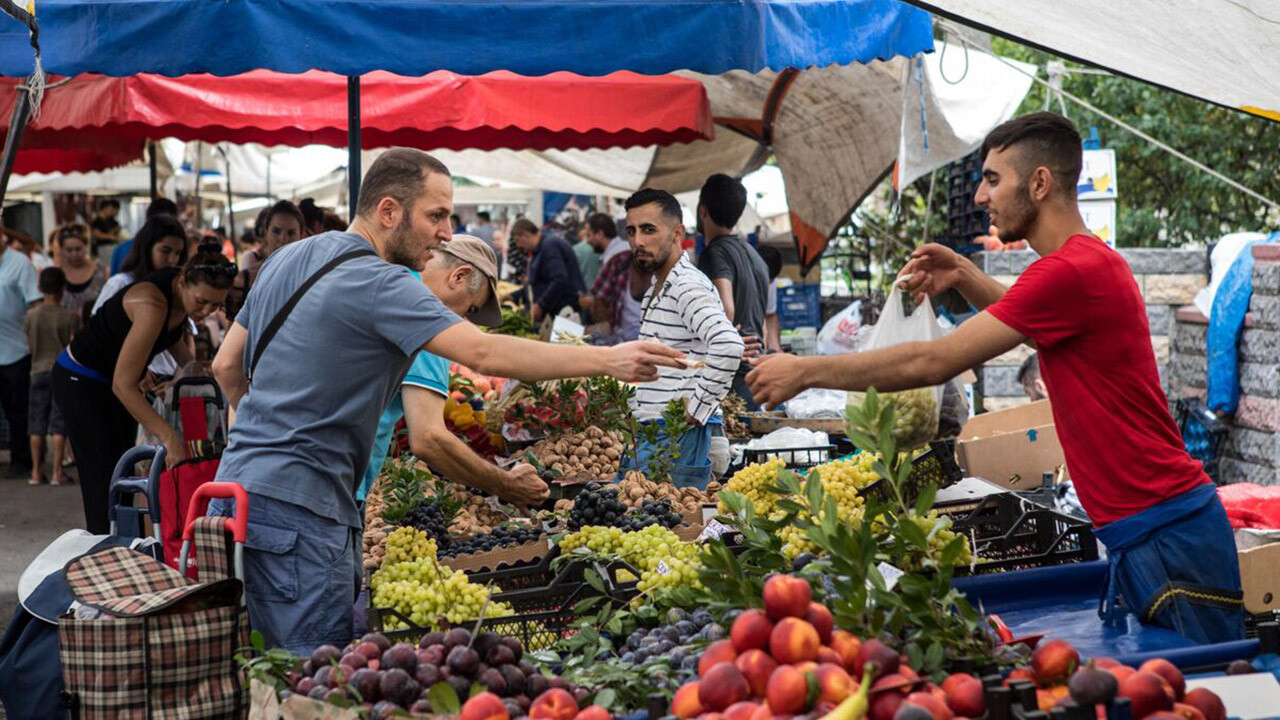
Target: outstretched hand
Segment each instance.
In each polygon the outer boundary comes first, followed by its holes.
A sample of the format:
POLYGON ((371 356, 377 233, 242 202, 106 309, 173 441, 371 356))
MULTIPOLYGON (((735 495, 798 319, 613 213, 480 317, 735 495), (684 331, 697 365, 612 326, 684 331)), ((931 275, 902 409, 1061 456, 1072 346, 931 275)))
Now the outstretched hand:
POLYGON ((917 248, 912 254, 910 259, 900 272, 896 282, 904 291, 912 294, 917 302, 923 302, 926 296, 931 297, 954 287, 960 280, 962 269, 960 256, 954 251, 940 244, 930 243, 917 248))
POLYGON ((754 400, 768 411, 793 397, 804 389, 802 377, 801 359, 792 354, 778 353, 755 358, 750 361, 754 368, 745 376, 754 400))
POLYGON ((681 362, 685 357, 684 353, 659 343, 644 341, 634 341, 607 348, 609 369, 608 374, 620 380, 628 382, 649 382, 659 378, 657 366, 678 368, 684 366, 681 362))

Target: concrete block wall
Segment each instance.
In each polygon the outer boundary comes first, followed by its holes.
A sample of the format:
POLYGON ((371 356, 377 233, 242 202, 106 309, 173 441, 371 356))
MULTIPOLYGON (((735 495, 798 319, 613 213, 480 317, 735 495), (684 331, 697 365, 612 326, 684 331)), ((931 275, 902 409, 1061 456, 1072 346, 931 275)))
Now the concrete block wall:
MULTIPOLYGON (((1225 482, 1251 482, 1267 485, 1280 484, 1280 248, 1271 244, 1253 247, 1254 265, 1250 306, 1239 344, 1241 397, 1220 462, 1220 479, 1225 482)), ((1195 307, 1185 307, 1176 311, 1173 348, 1170 360, 1167 389, 1171 402, 1180 397, 1195 396, 1204 397, 1206 392, 1208 320, 1195 307)))
MULTIPOLYGON (((1153 348, 1163 381, 1167 378, 1167 369, 1170 364, 1174 317, 1177 308, 1191 302, 1197 292, 1207 284, 1206 257, 1204 250, 1135 249, 1118 251, 1131 267, 1145 300, 1153 348)), ((982 370, 981 389, 984 409, 990 411, 1004 409, 1027 403, 1025 394, 1017 379, 1017 372, 1022 363, 1033 351, 1024 345, 986 364, 982 370)), ((975 254, 972 258, 983 272, 1010 286, 1024 270, 1039 257, 1033 251, 1018 251, 975 254)), ((1280 318, 1280 303, 1276 303, 1276 313, 1280 318)))

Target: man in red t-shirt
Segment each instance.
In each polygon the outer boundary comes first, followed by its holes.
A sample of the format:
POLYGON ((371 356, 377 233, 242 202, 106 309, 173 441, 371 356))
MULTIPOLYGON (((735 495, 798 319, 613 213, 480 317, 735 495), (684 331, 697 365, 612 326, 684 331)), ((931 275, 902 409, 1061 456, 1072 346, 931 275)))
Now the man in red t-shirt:
POLYGON ((1125 611, 1138 614, 1143 622, 1166 626, 1202 642, 1243 638, 1242 597, 1234 539, 1215 489, 1198 462, 1188 456, 1159 381, 1143 299, 1126 261, 1088 231, 1077 208, 1076 188, 1082 164, 1081 138, 1069 120, 1055 113, 1035 113, 1014 119, 993 130, 983 144, 983 180, 975 196, 1006 243, 1025 239, 1040 256, 1009 289, 948 248, 932 244, 916 249, 898 281, 920 299, 954 287, 981 312, 941 339, 926 343, 906 343, 876 351, 825 357, 764 356, 747 378, 756 399, 772 407, 809 387, 892 391, 939 384, 1027 342, 1037 348, 1063 452, 1080 500, 1108 551, 1112 572, 1104 610, 1109 620, 1125 611))

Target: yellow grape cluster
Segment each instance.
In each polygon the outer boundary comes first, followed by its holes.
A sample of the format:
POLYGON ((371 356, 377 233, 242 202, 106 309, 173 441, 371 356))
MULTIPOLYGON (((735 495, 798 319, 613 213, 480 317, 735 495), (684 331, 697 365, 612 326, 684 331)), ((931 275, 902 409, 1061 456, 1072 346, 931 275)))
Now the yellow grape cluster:
MULTIPOLYGON (((778 472, 786 467, 783 460, 775 457, 763 463, 754 463, 746 466, 734 474, 724 489, 751 500, 757 515, 768 516, 773 509, 776 496, 767 489, 776 484, 778 472)), ((718 512, 727 513, 728 508, 721 501, 718 512)))
MULTIPOLYGON (((696 543, 682 541, 671 530, 658 526, 650 526, 638 531, 625 531, 619 528, 595 526, 587 526, 577 532, 567 535, 560 542, 560 549, 567 552, 583 546, 598 554, 617 555, 641 572, 637 587, 643 593, 646 589, 698 584, 698 569, 702 566, 699 559, 700 549, 696 543)), ((637 580, 630 572, 619 572, 619 580, 637 580)))
MULTIPOLYGON (((374 607, 393 609, 409 618, 409 622, 420 627, 436 627, 440 618, 451 624, 474 620, 480 617, 482 609, 486 617, 502 617, 514 614, 510 605, 494 602, 484 607, 490 596, 490 589, 470 582, 464 573, 439 564, 436 553, 436 544, 425 532, 411 527, 400 527, 389 534, 387 541, 387 553, 383 564, 371 579, 374 607)), ((389 618, 386 624, 388 629, 400 629, 406 627, 405 623, 389 618)))
MULTIPOLYGON (((881 478, 873 467, 877 457, 867 452, 833 461, 817 466, 814 470, 818 475, 825 496, 835 500, 839 520, 843 523, 858 525, 862 520, 865 501, 859 492, 881 478)), ((800 527, 789 525, 779 530, 783 554, 792 559, 803 553, 815 553, 819 550, 808 538, 806 532, 800 527)), ((771 519, 780 520, 786 513, 775 511, 770 514, 771 519)), ((806 520, 809 514, 803 513, 806 520)))

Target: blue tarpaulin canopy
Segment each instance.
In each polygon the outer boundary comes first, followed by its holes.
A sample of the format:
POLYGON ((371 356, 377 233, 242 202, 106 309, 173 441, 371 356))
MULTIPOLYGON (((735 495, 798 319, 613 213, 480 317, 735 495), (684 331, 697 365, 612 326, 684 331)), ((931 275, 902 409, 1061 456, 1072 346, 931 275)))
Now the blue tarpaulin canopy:
MULTIPOLYGON (((499 69, 532 76, 560 70, 595 76, 621 70, 660 75, 683 68, 709 74, 845 64, 912 55, 933 49, 930 15, 895 0, 165 0, 35 0, 44 70, 63 76, 94 72, 121 77, 146 72, 173 76, 192 73, 227 75, 262 69, 293 73, 316 69, 352 76, 379 69, 412 77, 441 69, 472 76, 499 69)), ((25 26, 0 16, 0 75, 24 76, 32 72, 32 52, 25 26)))

